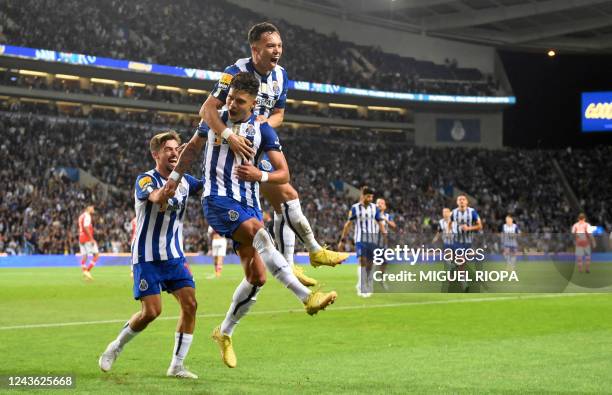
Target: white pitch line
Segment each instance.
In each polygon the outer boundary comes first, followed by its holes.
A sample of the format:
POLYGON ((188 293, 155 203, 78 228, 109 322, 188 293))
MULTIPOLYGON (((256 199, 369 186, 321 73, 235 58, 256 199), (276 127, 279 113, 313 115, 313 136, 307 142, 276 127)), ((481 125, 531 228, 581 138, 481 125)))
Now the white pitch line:
MULTIPOLYGON (((593 293, 582 293, 578 294, 542 294, 518 296, 491 297, 443 300, 408 302, 366 305, 337 306, 333 307, 331 311, 346 311, 364 309, 402 307, 413 306, 439 305, 461 303, 472 303, 530 299, 536 299, 580 296, 593 295, 593 293)), ((125 323, 127 319, 114 319, 112 320, 84 321, 56 323, 32 324, 0 327, 0 330, 32 329, 90 325, 105 324, 125 323)), ((288 310, 278 310, 256 311, 250 312, 249 315, 261 315, 291 313, 303 313, 304 309, 290 309, 288 310)), ((224 317, 226 313, 209 313, 197 315, 198 318, 215 318, 224 317)), ((156 319, 156 321, 171 320, 175 320, 179 318, 178 316, 164 316, 156 319)))

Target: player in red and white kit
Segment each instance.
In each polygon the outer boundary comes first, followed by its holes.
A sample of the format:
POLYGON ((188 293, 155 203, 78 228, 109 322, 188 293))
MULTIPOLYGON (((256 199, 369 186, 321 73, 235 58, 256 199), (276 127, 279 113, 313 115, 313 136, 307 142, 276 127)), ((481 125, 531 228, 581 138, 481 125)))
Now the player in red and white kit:
POLYGON ((586 273, 590 273, 591 251, 591 246, 595 248, 595 240, 590 232, 591 226, 586 220, 586 214, 582 213, 578 217, 578 221, 572 227, 572 233, 575 238, 575 254, 579 272, 582 272, 583 266, 583 256, 585 265, 586 273))
POLYGON ((94 214, 94 206, 90 204, 78 218, 80 252, 82 256, 81 265, 83 275, 88 279, 93 279, 91 272, 99 257, 99 253, 97 243, 94 237, 92 214, 94 214), (94 255, 88 266, 87 263, 89 254, 90 255, 94 255))

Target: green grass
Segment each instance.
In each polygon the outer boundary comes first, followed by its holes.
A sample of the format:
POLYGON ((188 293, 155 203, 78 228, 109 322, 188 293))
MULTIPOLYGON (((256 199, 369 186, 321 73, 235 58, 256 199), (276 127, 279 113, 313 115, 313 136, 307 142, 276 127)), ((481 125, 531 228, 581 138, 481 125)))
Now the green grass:
POLYGON ((199 315, 193 344, 186 364, 201 377, 196 381, 180 381, 163 376, 171 358, 178 307, 173 298, 165 294, 162 316, 127 346, 109 374, 99 372, 97 357, 117 334, 123 323, 140 305, 132 299, 128 267, 99 267, 94 270, 95 282, 84 283, 77 268, 29 269, 0 269, 0 375, 71 374, 76 376, 76 392, 173 393, 192 391, 200 393, 441 393, 599 393, 612 391, 612 294, 559 295, 465 294, 377 294, 369 299, 357 298, 354 289, 355 266, 309 269, 308 273, 323 281, 325 289, 335 288, 339 293, 337 303, 315 317, 307 316, 296 299, 271 278, 260 295, 252 313, 241 322, 233 336, 239 367, 230 370, 221 363, 216 345, 209 338, 210 332, 221 320, 229 304, 233 290, 241 277, 240 266, 229 265, 220 280, 205 280, 212 266, 193 266, 198 289, 199 315), (17 326, 73 322, 91 322, 75 325, 6 329, 17 326))

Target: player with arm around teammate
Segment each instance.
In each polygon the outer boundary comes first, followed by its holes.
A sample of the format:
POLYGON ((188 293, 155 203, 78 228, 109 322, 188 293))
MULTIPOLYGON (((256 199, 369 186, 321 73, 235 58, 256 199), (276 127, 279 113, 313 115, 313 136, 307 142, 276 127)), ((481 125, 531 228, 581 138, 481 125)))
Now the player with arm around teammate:
POLYGON ((174 130, 154 135, 150 142, 150 151, 156 163, 155 168, 139 175, 135 183, 135 207, 137 222, 136 235, 132 243, 133 285, 134 298, 141 301, 141 310, 132 316, 122 329, 116 339, 109 344, 99 360, 99 366, 102 371, 108 372, 127 343, 142 331, 161 314, 162 304, 161 291, 166 291, 172 294, 179 303, 181 311, 175 335, 175 344, 170 365, 166 375, 180 378, 197 379, 197 375, 186 369, 183 364, 192 342, 197 306, 194 280, 184 257, 182 231, 188 197, 196 195, 202 190, 203 182, 187 174, 180 178, 176 190, 169 193, 164 187, 178 160, 180 140, 179 136, 174 130))

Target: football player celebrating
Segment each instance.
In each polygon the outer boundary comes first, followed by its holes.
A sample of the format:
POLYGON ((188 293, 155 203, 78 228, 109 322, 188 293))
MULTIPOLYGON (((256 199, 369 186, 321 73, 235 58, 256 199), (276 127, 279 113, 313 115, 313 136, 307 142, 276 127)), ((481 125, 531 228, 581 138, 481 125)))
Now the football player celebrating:
MULTIPOLYGON (((233 65, 227 67, 211 93, 201 108, 200 115, 217 136, 226 140, 233 152, 246 158, 252 158, 255 153, 247 139, 241 138, 232 132, 220 118, 218 110, 224 106, 231 82, 235 75, 240 72, 251 72, 260 83, 254 114, 259 122, 266 122, 273 128, 279 127, 283 121, 289 80, 285 69, 278 64, 283 51, 283 45, 278 28, 270 23, 265 22, 254 25, 249 31, 248 40, 251 50, 251 57, 237 60, 233 65)), ((260 188, 261 193, 274 209, 274 233, 276 243, 289 263, 293 263, 293 257, 296 235, 309 251, 311 265, 317 267, 322 265, 333 266, 341 263, 348 258, 348 254, 329 250, 321 246, 316 240, 309 222, 302 211, 298 193, 291 184, 263 183, 260 188)), ((306 276, 301 267, 293 265, 293 272, 303 284, 309 286, 315 285, 316 281, 306 276)), ((272 168, 262 168, 261 170, 272 171, 272 168)))
POLYGON ((163 188, 178 161, 180 140, 179 136, 174 130, 154 135, 150 142, 150 151, 156 163, 155 168, 139 175, 135 183, 135 206, 137 225, 135 237, 132 243, 133 286, 134 298, 141 301, 141 310, 132 316, 122 329, 116 339, 110 343, 99 359, 99 366, 102 371, 108 372, 126 344, 141 332, 161 314, 162 302, 160 293, 164 290, 173 295, 179 303, 181 311, 175 336, 175 343, 170 366, 167 371, 167 375, 181 378, 198 379, 197 375, 186 369, 183 364, 192 342, 197 306, 194 280, 184 257, 182 230, 188 196, 197 195, 202 189, 204 183, 187 174, 180 178, 175 192, 169 193, 163 188))

